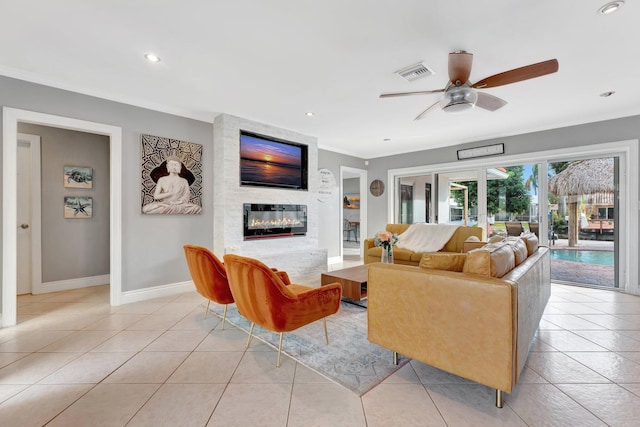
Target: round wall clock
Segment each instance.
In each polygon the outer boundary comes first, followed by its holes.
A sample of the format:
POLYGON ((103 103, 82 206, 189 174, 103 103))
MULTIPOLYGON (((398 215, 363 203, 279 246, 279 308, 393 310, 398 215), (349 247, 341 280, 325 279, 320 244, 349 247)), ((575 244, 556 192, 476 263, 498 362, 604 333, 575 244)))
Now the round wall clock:
POLYGON ((377 197, 382 195, 384 192, 385 187, 383 182, 381 180, 377 179, 371 182, 370 187, 370 191, 372 195, 377 197))

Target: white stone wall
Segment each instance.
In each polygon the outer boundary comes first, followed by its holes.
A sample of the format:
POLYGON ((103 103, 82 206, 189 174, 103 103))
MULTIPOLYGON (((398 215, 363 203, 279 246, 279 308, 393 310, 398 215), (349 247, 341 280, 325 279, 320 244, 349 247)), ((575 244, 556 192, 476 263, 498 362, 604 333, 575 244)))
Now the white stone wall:
POLYGON ((317 178, 318 162, 318 147, 316 138, 221 113, 214 122, 214 251, 219 257, 226 253, 234 253, 259 259, 271 267, 286 270, 292 278, 312 274, 319 274, 327 268, 327 250, 318 248, 318 182, 317 178), (240 164, 239 139, 240 129, 308 146, 308 191, 258 187, 239 186, 240 164), (281 238, 257 239, 245 241, 243 237, 243 203, 286 204, 307 204, 307 235, 281 238))

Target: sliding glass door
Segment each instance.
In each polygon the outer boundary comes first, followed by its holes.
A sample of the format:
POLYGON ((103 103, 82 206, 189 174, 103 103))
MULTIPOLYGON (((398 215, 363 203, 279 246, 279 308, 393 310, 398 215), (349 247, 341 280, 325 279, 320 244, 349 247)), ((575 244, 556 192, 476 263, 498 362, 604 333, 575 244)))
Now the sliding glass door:
POLYGON ((485 169, 486 185, 487 234, 490 238, 495 235, 510 236, 518 236, 524 231, 531 231, 540 237, 540 208, 538 198, 539 164, 521 164, 509 166, 489 168, 485 169))
POLYGON ((432 201, 431 197, 432 179, 432 174, 424 174, 426 175, 405 176, 396 179, 395 188, 398 196, 395 204, 394 215, 394 221, 397 223, 411 224, 421 222, 432 222, 432 201))
POLYGON ((445 172, 436 174, 437 189, 437 200, 435 205, 437 208, 437 222, 441 223, 465 225, 474 225, 478 224, 478 170, 471 169, 451 172, 445 172))
POLYGON ((549 194, 548 198, 550 223, 549 230, 549 244, 552 250, 551 275, 553 280, 608 287, 619 287, 619 253, 620 221, 618 221, 619 205, 619 156, 610 157, 582 159, 577 160, 571 159, 549 163, 549 194))
POLYGON ((637 230, 638 157, 637 140, 584 146, 577 149, 557 149, 530 155, 497 156, 471 160, 414 167, 389 171, 391 187, 388 222, 400 222, 402 209, 404 221, 478 225, 485 230, 484 237, 518 235, 526 230, 537 234, 541 245, 549 246, 551 250, 551 277, 554 282, 568 282, 615 288, 636 292, 638 287, 638 249, 634 235, 637 230), (566 175, 576 169, 577 177, 571 184, 556 188, 557 177, 566 175), (400 201, 400 184, 412 186, 412 198, 400 201))

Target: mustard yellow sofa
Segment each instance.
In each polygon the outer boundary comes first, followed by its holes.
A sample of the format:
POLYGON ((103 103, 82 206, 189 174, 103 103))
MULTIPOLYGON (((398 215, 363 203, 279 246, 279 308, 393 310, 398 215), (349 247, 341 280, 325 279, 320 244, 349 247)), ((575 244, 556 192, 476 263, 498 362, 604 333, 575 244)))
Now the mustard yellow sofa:
POLYGON ((548 247, 537 247, 537 239, 522 252, 522 238, 515 238, 520 241, 516 246, 509 243, 490 244, 465 254, 427 254, 420 264, 426 267, 375 263, 368 266, 368 337, 370 341, 393 351, 394 364, 400 354, 492 388, 496 389, 496 406, 502 407, 503 392, 511 393, 518 380, 527 359, 529 348, 550 295, 550 257, 548 247))
MULTIPOLYGON (((459 226, 441 251, 442 252, 449 252, 458 253, 463 252, 463 242, 470 237, 474 236, 481 240, 483 228, 479 227, 459 226)), ((395 264, 412 265, 418 265, 424 253, 420 253, 394 247, 393 252, 395 264)), ((383 248, 374 246, 375 238, 367 238, 364 242, 364 264, 376 262, 380 262, 382 249, 383 248)), ((386 231, 400 235, 411 225, 409 224, 387 224, 386 231)))

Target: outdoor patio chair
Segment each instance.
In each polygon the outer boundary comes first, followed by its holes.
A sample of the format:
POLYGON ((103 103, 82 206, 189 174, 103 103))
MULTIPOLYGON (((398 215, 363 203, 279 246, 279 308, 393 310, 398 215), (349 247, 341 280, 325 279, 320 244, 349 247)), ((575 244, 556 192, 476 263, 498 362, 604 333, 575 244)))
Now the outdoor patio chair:
POLYGON ((520 236, 523 231, 522 223, 518 222, 507 222, 505 223, 506 227, 508 236, 520 236))

